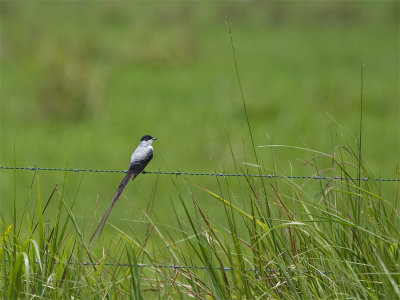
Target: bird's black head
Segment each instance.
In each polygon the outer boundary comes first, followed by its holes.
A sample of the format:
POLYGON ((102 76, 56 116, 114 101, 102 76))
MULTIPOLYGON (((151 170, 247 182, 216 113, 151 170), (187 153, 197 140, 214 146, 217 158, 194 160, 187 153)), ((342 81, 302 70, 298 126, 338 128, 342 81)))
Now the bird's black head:
POLYGON ((141 139, 140 141, 144 141, 155 140, 156 138, 151 137, 153 136, 148 135, 144 135, 141 139))

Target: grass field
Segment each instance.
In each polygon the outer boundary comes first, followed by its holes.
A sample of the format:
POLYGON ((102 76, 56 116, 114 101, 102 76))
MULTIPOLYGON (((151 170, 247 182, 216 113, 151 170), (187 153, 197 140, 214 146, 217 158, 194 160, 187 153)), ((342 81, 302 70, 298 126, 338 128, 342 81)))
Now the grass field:
MULTIPOLYGON (((159 138, 155 145, 155 156, 146 171, 216 172, 222 173, 306 175, 399 178, 399 4, 395 2, 198 2, 21 2, 1 1, 0 5, 1 165, 124 170, 142 134, 150 134, 159 138), (252 143, 237 78, 227 23, 231 24, 238 68, 255 148, 252 143), (361 94, 363 94, 361 161, 359 150, 361 94), (304 150, 288 147, 263 147, 269 145, 284 145, 312 149, 304 150), (361 93, 361 60, 364 64, 361 93)), ((281 179, 230 178, 142 175, 130 184, 112 212, 102 237, 89 248, 88 239, 123 176, 119 173, 81 173, 14 171, 0 170, 1 242, 1 292, 3 298, 29 297, 58 298, 186 298, 190 297, 209 298, 395 298, 400 296, 399 207, 397 182, 317 181, 281 179), (136 263, 151 265, 183 265, 201 267, 192 269, 145 267, 136 263), (96 265, 81 265, 85 261, 96 265)))

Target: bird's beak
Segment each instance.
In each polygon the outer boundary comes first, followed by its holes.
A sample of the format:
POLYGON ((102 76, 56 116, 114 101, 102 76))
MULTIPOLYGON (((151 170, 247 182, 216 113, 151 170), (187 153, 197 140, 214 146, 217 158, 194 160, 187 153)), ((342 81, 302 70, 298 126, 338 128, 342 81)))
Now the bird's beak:
POLYGON ((157 140, 157 138, 152 138, 152 140, 157 140))

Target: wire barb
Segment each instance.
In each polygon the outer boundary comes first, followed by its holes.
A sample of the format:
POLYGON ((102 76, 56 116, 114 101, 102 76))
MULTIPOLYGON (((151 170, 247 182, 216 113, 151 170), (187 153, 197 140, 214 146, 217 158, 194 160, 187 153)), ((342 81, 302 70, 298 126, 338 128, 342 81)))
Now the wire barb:
MULTIPOLYGON (((393 182, 400 182, 400 178, 360 178, 340 177, 318 176, 301 176, 287 175, 265 174, 246 174, 204 173, 184 172, 176 171, 178 172, 158 171, 142 171, 143 174, 150 174, 171 175, 180 176, 178 175, 193 176, 203 176, 226 177, 247 177, 270 178, 295 179, 327 180, 341 180, 370 181, 393 182)), ((0 170, 19 170, 42 171, 53 171, 76 172, 87 172, 110 173, 127 173, 127 170, 113 170, 91 169, 62 168, 55 168, 33 167, 18 167, 0 166, 0 170)))

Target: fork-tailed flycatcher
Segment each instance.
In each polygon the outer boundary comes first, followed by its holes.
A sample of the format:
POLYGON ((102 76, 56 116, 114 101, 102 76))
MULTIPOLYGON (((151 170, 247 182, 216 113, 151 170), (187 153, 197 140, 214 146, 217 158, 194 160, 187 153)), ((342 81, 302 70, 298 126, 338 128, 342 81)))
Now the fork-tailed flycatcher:
POLYGON ((97 234, 102 232, 107 219, 114 205, 122 193, 131 178, 134 179, 141 173, 153 157, 153 151, 152 142, 157 139, 149 135, 146 135, 141 138, 139 146, 136 149, 131 156, 129 168, 126 174, 114 195, 110 206, 100 221, 93 234, 91 238, 90 243, 91 243, 97 234))

